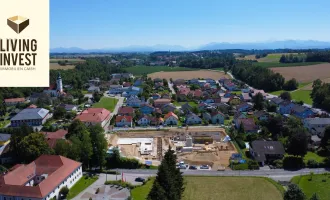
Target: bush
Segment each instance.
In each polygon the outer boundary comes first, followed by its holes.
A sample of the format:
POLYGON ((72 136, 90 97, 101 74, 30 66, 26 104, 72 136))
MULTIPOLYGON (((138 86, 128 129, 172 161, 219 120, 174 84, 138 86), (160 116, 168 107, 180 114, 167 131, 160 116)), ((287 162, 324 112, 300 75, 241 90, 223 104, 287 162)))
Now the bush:
POLYGON ((276 168, 283 168, 283 160, 279 159, 274 161, 274 166, 275 164, 276 168))
POLYGON ((67 197, 68 193, 69 193, 69 191, 68 187, 64 186, 66 187, 62 187, 59 193, 60 193, 60 196, 61 194, 64 198, 67 197))
POLYGON ((249 168, 248 164, 246 163, 240 163, 236 164, 233 164, 232 166, 232 170, 248 170, 249 168))
POLYGON ((316 161, 313 159, 309 159, 307 162, 307 167, 310 168, 318 168, 320 164, 316 161))
POLYGON ((286 169, 300 169, 305 167, 305 165, 302 157, 298 156, 286 156, 283 160, 283 168, 286 169))
POLYGON ((241 149, 245 149, 246 147, 246 146, 244 141, 240 139, 236 139, 236 141, 238 145, 241 149))
POLYGON ((253 160, 249 160, 248 163, 248 168, 251 170, 258 170, 259 169, 259 165, 257 161, 253 160))
POLYGON ((127 182, 124 182, 120 180, 118 181, 107 181, 103 184, 108 185, 116 185, 126 188, 133 189, 137 186, 135 186, 127 182))

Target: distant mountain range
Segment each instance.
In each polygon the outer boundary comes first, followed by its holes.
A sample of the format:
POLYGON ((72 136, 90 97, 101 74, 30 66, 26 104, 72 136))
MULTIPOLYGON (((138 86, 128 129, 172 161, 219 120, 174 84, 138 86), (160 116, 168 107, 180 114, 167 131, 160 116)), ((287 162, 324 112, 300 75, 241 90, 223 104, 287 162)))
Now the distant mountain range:
POLYGON ((219 43, 211 43, 195 48, 186 48, 179 45, 164 45, 144 46, 134 45, 125 47, 115 48, 93 49, 84 49, 76 47, 66 48, 56 48, 50 49, 50 53, 103 53, 110 52, 108 53, 115 52, 143 52, 166 51, 187 51, 210 50, 238 49, 244 49, 248 50, 255 49, 282 49, 286 48, 291 49, 321 49, 330 48, 330 42, 319 41, 311 40, 286 40, 282 41, 262 42, 240 43, 229 43, 225 42, 219 43))

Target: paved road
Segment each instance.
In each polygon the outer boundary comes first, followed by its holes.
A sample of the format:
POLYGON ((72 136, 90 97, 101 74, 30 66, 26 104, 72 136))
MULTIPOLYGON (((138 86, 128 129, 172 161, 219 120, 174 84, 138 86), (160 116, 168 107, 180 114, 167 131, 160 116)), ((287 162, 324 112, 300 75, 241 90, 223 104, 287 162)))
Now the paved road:
POLYGON ((174 88, 173 87, 173 83, 170 83, 169 79, 168 81, 168 85, 172 93, 172 94, 176 94, 174 88))
MULTIPOLYGON (((302 175, 306 175, 310 173, 310 172, 314 172, 315 174, 319 174, 327 172, 329 172, 329 170, 323 168, 315 169, 311 169, 305 168, 307 169, 303 169, 295 171, 291 171, 280 169, 265 170, 239 171, 234 171, 228 170, 224 171, 202 170, 181 170, 183 173, 183 175, 208 176, 249 176, 268 177, 273 179, 277 181, 290 181, 292 177, 302 175)), ((135 176, 133 177, 140 176, 144 177, 149 176, 155 176, 157 172, 157 170, 128 170, 120 169, 122 170, 118 170, 123 173, 127 176, 135 176)))
POLYGON ((125 97, 115 96, 111 96, 106 93, 108 92, 105 92, 104 95, 106 97, 114 98, 118 99, 118 101, 112 113, 111 114, 111 118, 118 113, 119 108, 122 107, 122 106, 124 102, 125 97))

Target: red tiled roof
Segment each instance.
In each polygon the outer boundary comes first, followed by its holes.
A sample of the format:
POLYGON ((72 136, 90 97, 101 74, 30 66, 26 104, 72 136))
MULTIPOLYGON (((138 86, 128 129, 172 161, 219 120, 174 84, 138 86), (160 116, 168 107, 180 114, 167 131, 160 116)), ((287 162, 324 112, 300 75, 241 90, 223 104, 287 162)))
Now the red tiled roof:
POLYGON ((26 101, 25 100, 25 98, 12 98, 8 99, 4 99, 4 102, 7 103, 22 102, 26 101))
POLYGON ((31 198, 44 198, 66 179, 72 172, 81 166, 81 163, 75 161, 61 156, 53 155, 42 155, 33 162, 27 165, 21 165, 1 177, 1 181, 0 194, 8 196, 17 196, 31 198), (41 182, 36 186, 25 186, 24 184, 30 180, 36 175, 41 175, 46 174, 49 176, 41 182))
POLYGON ((37 106, 33 104, 32 104, 27 108, 37 108, 37 106))
POLYGON ((168 112, 170 113, 167 113, 164 117, 165 120, 172 116, 176 118, 177 120, 178 118, 178 116, 172 112, 168 112))
POLYGON ((83 122, 93 122, 100 123, 104 121, 110 114, 110 111, 107 110, 103 108, 89 108, 85 110, 74 119, 78 119, 83 122))
POLYGON ((120 122, 122 119, 126 119, 126 121, 131 122, 132 122, 132 116, 117 116, 116 118, 116 122, 120 122))
POLYGON ((68 133, 68 131, 63 129, 60 129, 55 132, 42 132, 40 133, 44 134, 47 139, 49 138, 50 139, 64 139, 66 134, 68 133))
POLYGON ((183 88, 178 90, 180 91, 177 93, 187 95, 190 93, 190 88, 183 88))
POLYGON ((132 85, 130 82, 127 82, 123 83, 124 88, 125 87, 128 87, 132 85))
POLYGON ((169 103, 172 101, 168 99, 158 99, 153 102, 155 103, 169 103))
POLYGON ((134 113, 134 109, 131 107, 120 107, 118 111, 118 114, 133 114, 134 113))

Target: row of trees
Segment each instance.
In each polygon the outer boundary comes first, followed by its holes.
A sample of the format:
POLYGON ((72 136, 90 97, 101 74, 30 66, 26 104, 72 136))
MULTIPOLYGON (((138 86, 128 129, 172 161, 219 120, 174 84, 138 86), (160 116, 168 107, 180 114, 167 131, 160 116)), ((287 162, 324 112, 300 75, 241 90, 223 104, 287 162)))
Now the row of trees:
POLYGON ((313 89, 311 95, 311 96, 313 100, 313 105, 316 107, 323 109, 327 111, 330 111, 330 83, 324 83, 319 79, 318 79, 313 82, 313 89))
POLYGON ((313 52, 310 52, 306 54, 306 62, 330 62, 330 51, 317 51, 313 52))
POLYGON ((238 63, 233 66, 231 70, 233 75, 238 79, 244 82, 245 82, 251 86, 256 88, 265 90, 267 92, 281 90, 283 87, 285 80, 283 76, 278 73, 275 73, 269 69, 263 67, 255 66, 252 65, 252 62, 246 61, 239 61, 238 63))
POLYGON ((225 53, 221 54, 205 54, 201 57, 192 56, 188 56, 182 59, 179 65, 180 67, 195 68, 209 69, 212 68, 224 68, 230 66, 232 66, 235 62, 235 58, 233 54, 225 53))
POLYGON ((287 54, 285 55, 283 54, 280 59, 279 62, 284 63, 295 63, 304 62, 305 60, 305 55, 297 54, 287 54))

